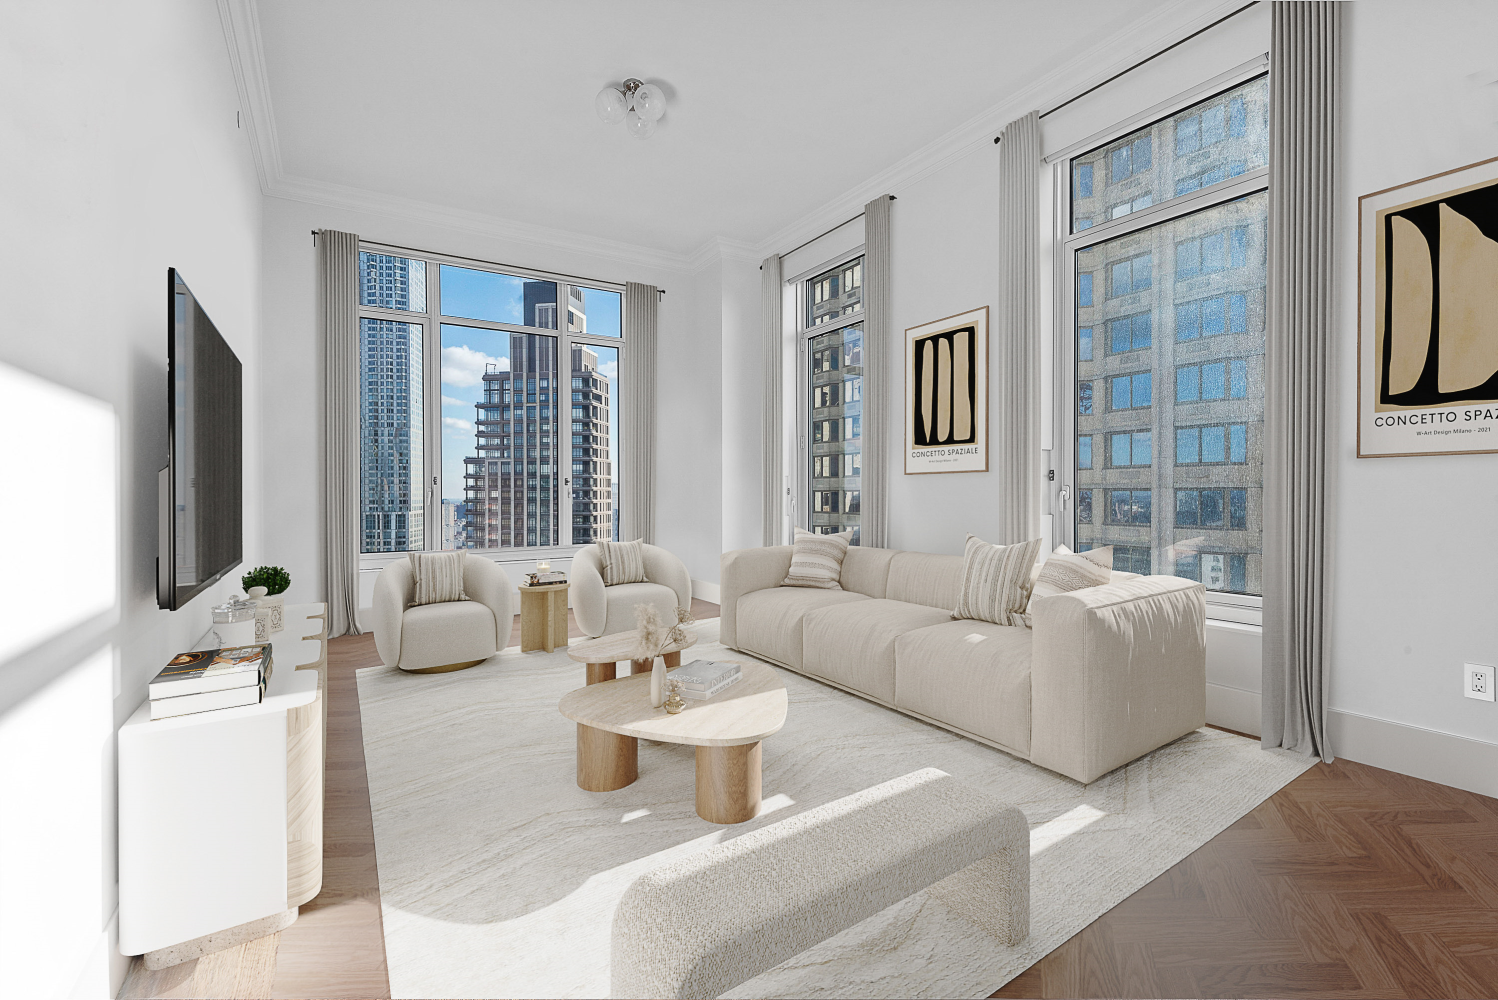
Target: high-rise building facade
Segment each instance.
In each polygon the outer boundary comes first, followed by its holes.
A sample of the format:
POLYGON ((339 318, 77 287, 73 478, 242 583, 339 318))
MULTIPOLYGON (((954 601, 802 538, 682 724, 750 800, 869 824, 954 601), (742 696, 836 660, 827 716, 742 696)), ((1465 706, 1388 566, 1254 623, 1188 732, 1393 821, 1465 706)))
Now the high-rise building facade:
POLYGON ((484 549, 588 542, 611 537, 612 461, 609 444, 609 378, 598 371, 597 354, 583 347, 573 347, 566 374, 557 366, 557 338, 532 334, 510 334, 510 370, 491 369, 483 375, 483 399, 476 405, 475 454, 465 458, 465 533, 460 547, 484 549), (560 531, 561 492, 570 482, 573 511, 570 540, 560 531), (571 417, 571 439, 560 437, 563 417, 571 417))
MULTIPOLYGON (((1261 192, 1214 203, 1090 246, 1075 253, 1076 462, 1075 535, 1079 550, 1111 545, 1116 570, 1181 576, 1201 581, 1211 590, 1253 595, 1262 593, 1261 580, 1266 241, 1267 194, 1261 192)), ((1267 87, 1259 79, 1072 161, 1074 232, 1080 232, 1256 170, 1266 163, 1267 87)))
MULTIPOLYGON (((361 551, 369 552, 403 551, 424 548, 423 381, 422 325, 367 317, 360 320, 361 551)), ((384 308, 417 311, 426 309, 425 262, 363 251, 360 255, 361 303, 384 308)))

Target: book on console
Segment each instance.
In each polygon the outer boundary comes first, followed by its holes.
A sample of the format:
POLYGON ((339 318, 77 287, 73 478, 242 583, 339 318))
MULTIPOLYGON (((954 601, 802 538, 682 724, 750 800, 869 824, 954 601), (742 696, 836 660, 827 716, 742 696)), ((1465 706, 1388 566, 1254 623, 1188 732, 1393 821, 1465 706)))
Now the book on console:
POLYGON ((181 653, 174 657, 149 685, 148 693, 151 700, 255 686, 268 679, 272 665, 271 643, 263 643, 237 647, 181 653))
POLYGON ((258 704, 263 699, 265 684, 263 680, 251 686, 209 691, 150 700, 150 716, 152 721, 229 708, 258 704))

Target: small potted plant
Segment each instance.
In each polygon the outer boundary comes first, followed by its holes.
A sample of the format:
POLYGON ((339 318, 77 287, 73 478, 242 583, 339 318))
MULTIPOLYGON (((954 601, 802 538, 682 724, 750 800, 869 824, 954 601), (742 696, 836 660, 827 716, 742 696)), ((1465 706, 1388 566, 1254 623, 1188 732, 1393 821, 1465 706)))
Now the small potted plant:
POLYGON ((280 632, 284 625, 284 599, 282 595, 290 585, 290 576, 284 568, 276 566, 258 566, 242 576, 241 582, 249 598, 256 604, 257 608, 268 612, 267 633, 280 632))

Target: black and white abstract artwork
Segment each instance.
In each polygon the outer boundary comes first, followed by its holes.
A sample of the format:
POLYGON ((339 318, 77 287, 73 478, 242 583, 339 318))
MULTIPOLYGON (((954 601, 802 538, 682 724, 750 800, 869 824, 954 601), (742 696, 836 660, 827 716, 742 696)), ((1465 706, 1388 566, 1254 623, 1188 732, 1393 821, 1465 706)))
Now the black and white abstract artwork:
POLYGON ((910 474, 987 471, 987 307, 906 330, 906 362, 905 473, 910 474))

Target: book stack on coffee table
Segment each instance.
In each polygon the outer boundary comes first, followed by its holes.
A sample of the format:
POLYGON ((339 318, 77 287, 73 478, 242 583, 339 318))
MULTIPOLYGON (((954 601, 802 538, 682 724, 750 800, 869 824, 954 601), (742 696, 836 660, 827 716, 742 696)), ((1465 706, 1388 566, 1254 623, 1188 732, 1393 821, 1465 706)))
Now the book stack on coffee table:
POLYGON ((670 672, 669 676, 681 682, 681 694, 683 698, 694 700, 707 700, 738 681, 741 676, 741 665, 736 662, 723 662, 695 660, 670 672))
POLYGON ((149 685, 150 717, 155 720, 214 710, 258 704, 262 699, 272 668, 272 652, 270 642, 236 647, 181 653, 174 657, 149 685))

